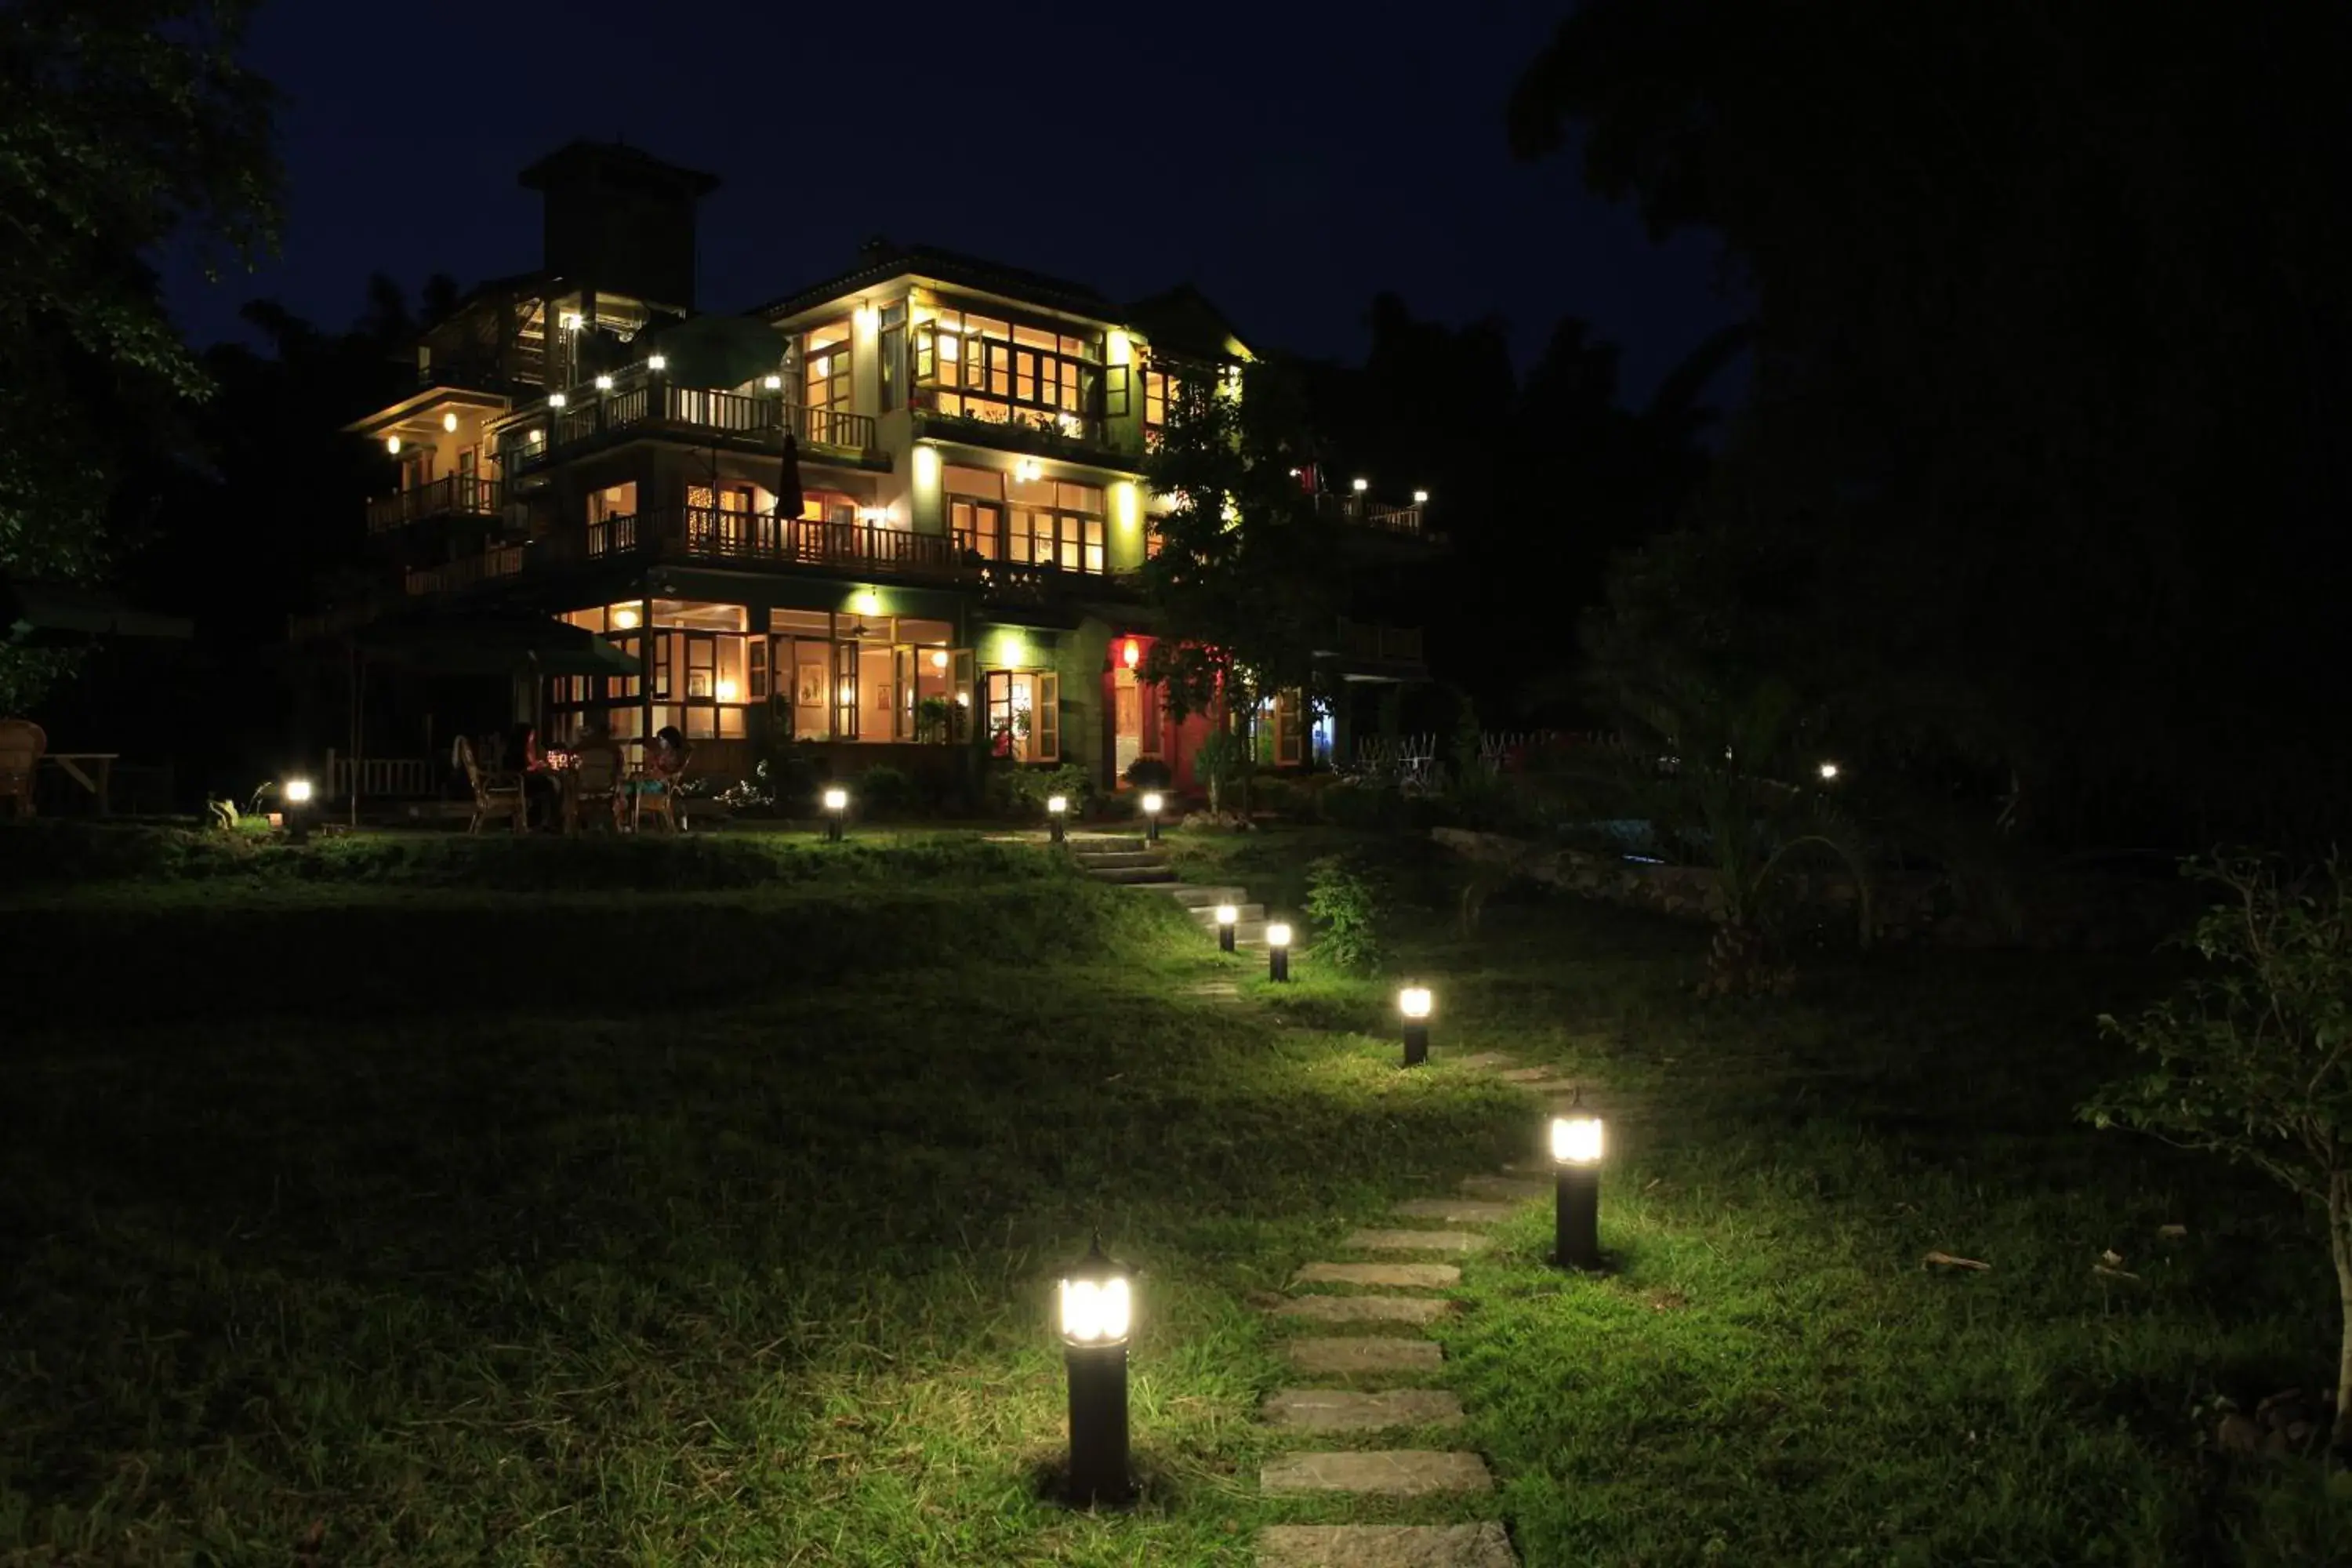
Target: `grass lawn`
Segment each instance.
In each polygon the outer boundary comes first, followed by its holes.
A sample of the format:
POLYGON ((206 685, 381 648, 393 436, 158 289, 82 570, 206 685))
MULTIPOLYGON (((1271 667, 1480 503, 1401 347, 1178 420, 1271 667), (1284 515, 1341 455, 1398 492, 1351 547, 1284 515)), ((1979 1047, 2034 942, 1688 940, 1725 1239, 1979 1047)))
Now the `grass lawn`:
MULTIPOLYGON (((669 845, 373 839, 221 862, 209 847, 119 854, 111 881, 9 878, 26 839, 0 838, 0 936, 13 1003, 0 1048, 0 1563, 1244 1563, 1259 1523, 1382 1517, 1376 1508, 1262 1502, 1257 1401, 1287 1380, 1257 1303, 1350 1225, 1534 1149, 1535 1106, 1441 1059, 1486 1047, 1570 1067, 1617 1110, 1602 1227, 1617 1272, 1570 1280, 1543 1266, 1547 1215, 1534 1207, 1468 1270, 1447 1354, 1527 1563, 2345 1562, 2352 1500, 2307 1462, 2219 1457, 2200 1447, 2200 1401, 2304 1381, 2333 1365, 2332 1283, 2312 1232, 2268 1191, 2066 1119, 2079 1089, 2109 1065, 2086 1020, 2154 984, 2145 967, 2076 959, 1919 955, 1827 973, 1796 1000, 1736 1008, 1690 1001, 1703 932, 1561 901, 1495 902, 1475 942, 1452 931, 1444 867, 1404 857, 1404 963, 1441 985, 1435 1071, 1398 1073, 1382 984, 1319 973, 1223 1006, 1188 994, 1205 975, 1245 973, 1157 900, 1086 884, 1038 850, 912 835, 840 847, 731 834, 669 845), (1144 1499, 1131 1514, 1074 1515, 1040 1500, 1062 1438, 1050 1282, 1095 1231, 1141 1274, 1133 1412, 1144 1499), (1983 1274, 1923 1271, 1931 1247, 1992 1262, 1983 1274), (2092 1272, 2109 1247, 2137 1280, 2092 1272)), ((1180 850, 1288 900, 1318 837, 1269 835, 1180 850)))

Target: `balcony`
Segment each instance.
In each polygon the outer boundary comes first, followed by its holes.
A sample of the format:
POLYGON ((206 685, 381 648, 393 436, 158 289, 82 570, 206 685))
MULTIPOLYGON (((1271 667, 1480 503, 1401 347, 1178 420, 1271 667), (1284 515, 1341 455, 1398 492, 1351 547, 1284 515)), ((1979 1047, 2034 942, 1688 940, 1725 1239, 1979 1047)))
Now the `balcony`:
POLYGON ((502 510, 502 488, 499 481, 470 475, 450 475, 416 488, 368 501, 365 521, 370 534, 391 531, 423 521, 445 517, 496 519, 502 510))
POLYGON ((788 430, 806 452, 838 455, 871 464, 884 460, 877 446, 877 421, 870 416, 788 403, 781 391, 742 393, 683 386, 642 372, 619 379, 610 391, 574 390, 565 406, 551 409, 548 441, 535 448, 517 448, 514 460, 526 468, 538 467, 581 445, 619 436, 675 436, 699 442, 719 441, 780 447, 788 430))
POLYGON ((1341 658, 1351 662, 1395 666, 1420 666, 1423 661, 1423 637, 1420 627, 1398 627, 1343 620, 1339 623, 1338 647, 1334 651, 1341 658))
POLYGON ((409 570, 405 577, 405 590, 412 597, 454 593, 493 579, 520 574, 524 570, 526 546, 509 543, 437 565, 409 570))
POLYGON ((588 524, 579 552, 591 563, 639 554, 709 563, 830 569, 852 575, 920 578, 972 587, 992 602, 1041 604, 1055 585, 1106 582, 1101 574, 1065 571, 1051 564, 982 558, 965 538, 920 533, 867 523, 794 519, 702 508, 685 509, 610 518, 588 524))
POLYGON ((1378 504, 1360 495, 1323 493, 1315 497, 1317 513, 1329 520, 1412 539, 1437 542, 1442 536, 1428 531, 1424 525, 1423 507, 1418 504, 1401 507, 1378 504))

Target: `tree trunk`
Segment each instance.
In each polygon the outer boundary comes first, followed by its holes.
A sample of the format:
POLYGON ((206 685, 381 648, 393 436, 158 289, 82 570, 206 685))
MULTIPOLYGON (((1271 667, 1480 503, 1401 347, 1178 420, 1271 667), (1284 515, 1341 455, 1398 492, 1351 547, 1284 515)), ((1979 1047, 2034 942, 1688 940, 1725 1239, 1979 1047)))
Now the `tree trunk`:
POLYGON ((2337 1173, 2332 1176, 2329 1190, 2328 1218, 2332 1253, 2338 1279, 2341 1324, 2333 1442, 2341 1450, 2352 1451, 2352 1173, 2337 1173))

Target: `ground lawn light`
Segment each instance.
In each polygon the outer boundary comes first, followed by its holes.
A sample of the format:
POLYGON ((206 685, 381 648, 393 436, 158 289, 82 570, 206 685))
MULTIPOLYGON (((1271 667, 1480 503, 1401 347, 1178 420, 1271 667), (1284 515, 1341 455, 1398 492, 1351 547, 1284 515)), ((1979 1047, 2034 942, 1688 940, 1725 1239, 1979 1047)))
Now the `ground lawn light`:
POLYGON ((838 786, 827 787, 823 793, 822 803, 827 816, 827 842, 838 843, 843 841, 845 817, 849 803, 848 791, 838 786))
POLYGON ((1286 922, 1276 921, 1266 925, 1265 935, 1268 950, 1269 979, 1278 983, 1287 983, 1289 979, 1289 948, 1292 938, 1292 928, 1286 922))
POLYGON ((1045 804, 1049 820, 1049 835, 1051 842, 1057 845, 1064 843, 1066 836, 1066 823, 1069 803, 1066 795, 1054 795, 1048 798, 1045 804))
POLYGON ((1060 1279, 1058 1292, 1058 1326, 1065 1348, 1068 1401, 1068 1499, 1076 1507, 1121 1501, 1129 1497, 1128 1341, 1132 1314, 1132 1285, 1126 1270, 1103 1254, 1097 1236, 1086 1257, 1060 1279))
POLYGON ((1156 844, 1160 838, 1160 816, 1164 805, 1163 796, 1159 792, 1148 792, 1141 798, 1140 806, 1146 819, 1148 842, 1156 844))
POLYGON ((1215 917, 1221 952, 1231 953, 1235 951, 1236 928, 1239 910, 1229 902, 1216 906, 1215 917))
POLYGON ((308 807, 311 800, 313 792, 310 781, 301 778, 291 778, 283 783, 281 792, 284 806, 284 820, 291 841, 298 844, 306 843, 309 836, 308 807))
POLYGON ((1553 1116, 1549 1124, 1549 1142, 1556 1170, 1556 1263, 1563 1268, 1593 1269, 1601 1264, 1597 1224, 1600 1163, 1604 1150, 1604 1127, 1601 1118, 1574 1107, 1553 1116))
POLYGON ((1411 1067, 1425 1064, 1428 1058, 1428 1022, 1433 1007, 1433 994, 1428 987, 1408 984, 1398 992, 1398 1008, 1402 1020, 1403 1066, 1411 1067))

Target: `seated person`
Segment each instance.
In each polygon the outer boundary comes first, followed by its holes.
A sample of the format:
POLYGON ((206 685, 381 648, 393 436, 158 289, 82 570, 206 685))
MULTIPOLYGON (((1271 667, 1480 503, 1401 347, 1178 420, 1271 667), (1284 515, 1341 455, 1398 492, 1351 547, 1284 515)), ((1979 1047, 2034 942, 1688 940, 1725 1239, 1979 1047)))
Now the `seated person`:
POLYGON ((631 794, 658 795, 668 793, 683 774, 692 750, 676 726, 666 726, 657 731, 646 753, 643 776, 628 781, 631 794))
POLYGON ((540 747, 535 727, 526 723, 517 723, 509 731, 509 764, 520 773, 526 799, 528 825, 535 830, 559 827, 562 801, 562 785, 553 775, 540 747))

